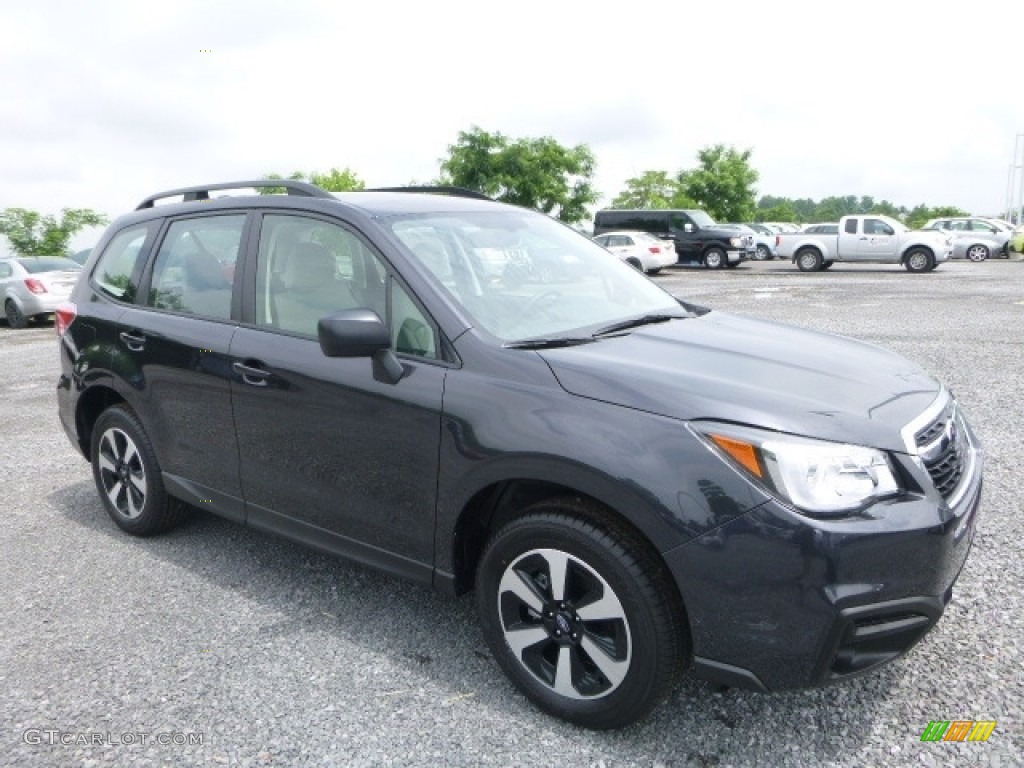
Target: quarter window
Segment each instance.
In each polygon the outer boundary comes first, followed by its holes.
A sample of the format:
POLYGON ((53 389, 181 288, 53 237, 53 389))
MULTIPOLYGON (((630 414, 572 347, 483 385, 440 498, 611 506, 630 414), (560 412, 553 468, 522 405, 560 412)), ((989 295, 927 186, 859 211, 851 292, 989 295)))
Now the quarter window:
POLYGON ((212 216, 176 221, 171 224, 156 257, 150 291, 150 305, 157 308, 223 319, 230 318, 234 276, 246 215, 212 216))
POLYGON ((135 303, 138 290, 138 277, 141 270, 140 257, 152 224, 148 224, 127 228, 116 235, 107 247, 97 263, 93 276, 94 283, 102 292, 115 299, 130 303, 135 303))

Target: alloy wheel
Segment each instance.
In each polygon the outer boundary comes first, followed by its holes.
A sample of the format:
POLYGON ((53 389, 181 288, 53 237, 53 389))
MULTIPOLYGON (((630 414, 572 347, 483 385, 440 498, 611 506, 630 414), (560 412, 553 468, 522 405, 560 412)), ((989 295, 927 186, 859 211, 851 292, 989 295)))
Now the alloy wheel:
POLYGON ((629 671, 632 655, 630 630, 622 603, 604 578, 583 561, 558 549, 533 549, 521 555, 507 567, 502 576, 497 593, 499 615, 505 639, 515 658, 535 679, 559 695, 578 700, 601 698, 617 689, 629 671))
POLYGON ((146 473, 140 452, 130 437, 122 429, 111 428, 102 434, 99 443, 99 474, 103 489, 113 507, 125 518, 135 519, 142 513, 146 499, 146 473))

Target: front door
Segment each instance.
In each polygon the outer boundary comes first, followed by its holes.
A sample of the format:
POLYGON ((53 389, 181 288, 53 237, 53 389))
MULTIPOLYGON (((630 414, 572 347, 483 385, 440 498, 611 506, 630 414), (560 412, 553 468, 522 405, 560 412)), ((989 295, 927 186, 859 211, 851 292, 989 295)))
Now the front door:
POLYGON ((238 329, 230 347, 236 377, 232 393, 247 519, 253 526, 277 531, 320 548, 400 572, 412 578, 428 579, 433 562, 433 536, 443 387, 447 366, 438 359, 438 331, 365 241, 354 232, 327 220, 281 213, 263 216, 253 285, 252 323, 238 329), (379 374, 370 358, 327 358, 316 339, 316 320, 332 312, 359 307, 371 308, 391 326, 395 349, 406 371, 396 384, 379 374))

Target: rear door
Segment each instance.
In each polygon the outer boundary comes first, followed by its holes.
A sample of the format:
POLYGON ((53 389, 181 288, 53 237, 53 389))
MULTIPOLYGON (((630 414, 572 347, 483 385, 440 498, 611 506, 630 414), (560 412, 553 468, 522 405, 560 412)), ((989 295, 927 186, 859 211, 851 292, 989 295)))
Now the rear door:
POLYGON ((447 364, 441 359, 439 330, 361 234, 336 220, 281 212, 263 214, 252 266, 247 266, 244 323, 231 342, 234 411, 248 523, 256 527, 278 531, 309 544, 421 579, 429 579, 433 561, 433 538, 442 396, 447 364), (394 347, 406 373, 396 384, 381 375, 370 358, 327 358, 317 340, 317 319, 337 310, 369 307, 390 325, 394 347))
POLYGON ((237 327, 232 308, 236 302, 234 268, 248 230, 245 212, 229 212, 210 215, 178 217, 168 221, 161 233, 154 258, 147 265, 136 304, 127 308, 118 320, 119 331, 114 366, 120 378, 135 388, 131 398, 157 453, 169 491, 190 503, 236 519, 243 518, 237 449, 231 405, 229 347, 237 327))

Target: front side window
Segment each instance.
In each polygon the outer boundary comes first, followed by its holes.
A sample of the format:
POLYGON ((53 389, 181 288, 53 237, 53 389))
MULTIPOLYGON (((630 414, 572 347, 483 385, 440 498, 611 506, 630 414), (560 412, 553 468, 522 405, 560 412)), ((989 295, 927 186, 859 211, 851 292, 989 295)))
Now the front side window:
POLYGON ((143 252, 143 247, 153 225, 148 223, 128 228, 117 234, 108 245, 98 261, 93 273, 93 281, 98 289, 112 298, 134 304, 138 291, 138 280, 141 270, 140 257, 143 252))
POLYGON ((150 305, 157 308, 223 319, 230 318, 235 268, 246 218, 245 214, 211 216, 174 221, 169 228, 155 260, 150 290, 150 305))
MULTIPOLYGON (((848 234, 857 234, 857 219, 847 219, 844 224, 844 231, 848 234)), ((869 221, 865 221, 865 233, 868 233, 868 229, 869 221)))
POLYGON ((257 268, 256 321, 260 326, 316 338, 319 319, 335 312, 359 308, 370 308, 389 326, 394 352, 430 358, 438 358, 438 331, 425 314, 364 241, 350 230, 331 222, 296 215, 270 214, 263 219, 257 268))

